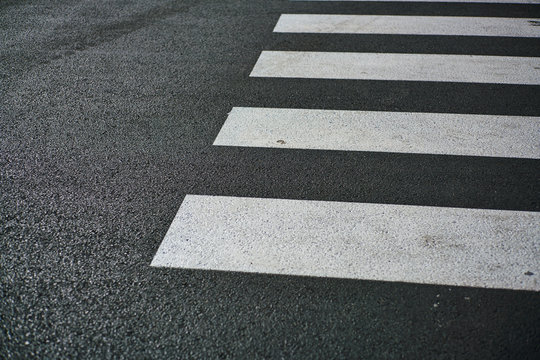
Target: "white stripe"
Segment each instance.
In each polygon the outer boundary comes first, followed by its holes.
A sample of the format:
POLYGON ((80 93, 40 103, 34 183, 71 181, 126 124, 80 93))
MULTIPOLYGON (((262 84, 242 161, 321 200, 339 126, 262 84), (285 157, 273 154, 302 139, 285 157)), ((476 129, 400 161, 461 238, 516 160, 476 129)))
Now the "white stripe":
POLYGON ((391 16, 357 15, 320 15, 298 14, 282 14, 273 32, 292 33, 339 33, 362 34, 401 34, 424 35, 447 35, 480 36, 523 37, 540 37, 540 19, 506 18, 471 17, 391 16))
POLYGON ((527 158, 540 159, 540 117, 477 115, 459 114, 419 113, 355 111, 299 109, 254 108, 233 108, 216 139, 213 145, 284 148, 418 153, 527 158))
POLYGON ((436 2, 459 3, 496 3, 519 4, 536 4, 540 3, 540 0, 289 0, 296 2, 436 2))
POLYGON ((151 266, 345 278, 528 290, 540 291, 540 213, 526 212, 355 203, 187 195, 151 264, 151 266))
POLYGON ((249 76, 258 77, 304 78, 375 80, 435 81, 450 82, 492 83, 540 85, 540 58, 528 57, 481 56, 463 55, 407 54, 379 53, 316 52, 287 51, 263 51, 249 76))

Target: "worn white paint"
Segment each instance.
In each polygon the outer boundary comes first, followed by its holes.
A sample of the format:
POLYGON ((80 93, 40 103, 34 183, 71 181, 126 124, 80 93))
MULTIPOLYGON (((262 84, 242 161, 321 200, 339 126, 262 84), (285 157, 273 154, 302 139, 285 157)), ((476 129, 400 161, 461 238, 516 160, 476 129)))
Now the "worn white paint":
POLYGON ((485 56, 467 55, 404 54, 384 53, 317 52, 292 51, 263 51, 249 76, 256 77, 343 79, 370 80, 440 81, 445 82, 495 83, 506 84, 540 85, 540 58, 530 57, 485 56))
POLYGON ((540 159, 540 117, 456 114, 391 112, 296 109, 263 108, 233 108, 216 139, 213 145, 283 148, 360 151, 396 152, 525 158, 540 159))
POLYGON ((540 291, 540 213, 529 212, 336 202, 187 195, 168 231, 152 262, 151 266, 343 278, 525 290, 540 291))
POLYGON ((292 33, 338 33, 361 34, 399 34, 422 35, 448 35, 471 36, 526 37, 540 37, 540 19, 507 18, 471 17, 432 16, 392 16, 370 15, 330 15, 308 14, 282 14, 273 32, 292 33))

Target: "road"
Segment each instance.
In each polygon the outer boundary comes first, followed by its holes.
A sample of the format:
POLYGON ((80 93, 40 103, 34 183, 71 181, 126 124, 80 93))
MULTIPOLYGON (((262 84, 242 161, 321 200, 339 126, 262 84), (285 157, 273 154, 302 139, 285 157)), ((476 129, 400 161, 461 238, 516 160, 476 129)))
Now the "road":
POLYGON ((532 1, 450 2, 394 2, 249 0, 136 1, 2 0, 0 7, 0 358, 478 358, 538 358, 540 354, 540 185, 539 180, 540 52, 540 5, 532 1))

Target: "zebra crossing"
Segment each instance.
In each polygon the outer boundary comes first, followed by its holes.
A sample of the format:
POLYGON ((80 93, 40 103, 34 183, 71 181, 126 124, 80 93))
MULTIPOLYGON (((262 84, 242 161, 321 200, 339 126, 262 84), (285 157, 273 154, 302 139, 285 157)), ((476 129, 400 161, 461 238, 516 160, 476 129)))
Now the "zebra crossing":
MULTIPOLYGON (((345 202, 187 194, 150 266, 342 278, 540 291, 540 212, 488 209, 476 209, 379 203, 345 202)), ((532 159, 540 159, 540 118, 532 116, 504 116, 484 114, 457 114, 354 110, 245 107, 238 106, 233 108, 214 142, 213 146, 352 151, 532 159)), ((264 79, 332 79, 507 84, 523 86, 540 85, 540 62, 537 57, 388 53, 371 53, 263 50, 253 68, 249 77, 264 79)), ((537 19, 446 18, 409 16, 363 17, 359 15, 297 14, 282 14, 274 29, 276 33, 326 33, 443 35, 517 37, 540 37, 537 19)))

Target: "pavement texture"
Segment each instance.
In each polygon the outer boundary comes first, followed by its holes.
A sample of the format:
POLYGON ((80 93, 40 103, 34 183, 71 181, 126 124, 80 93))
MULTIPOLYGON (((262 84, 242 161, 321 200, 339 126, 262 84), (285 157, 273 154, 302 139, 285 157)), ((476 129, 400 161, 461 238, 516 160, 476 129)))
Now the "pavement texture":
POLYGON ((539 160, 334 151, 211 147, 232 106, 243 106, 518 115, 540 116, 540 86, 456 83, 248 78, 261 50, 405 52, 521 56, 539 56, 540 45, 537 39, 373 35, 271 34, 281 13, 322 13, 455 16, 540 17, 539 5, 474 4, 308 3, 271 0, 141 1, 5 1, 0 2, 0 358, 480 358, 537 358, 540 354, 540 293, 532 292, 336 279, 153 268, 149 266, 185 195, 190 194, 346 201, 536 211, 540 210, 539 160))

